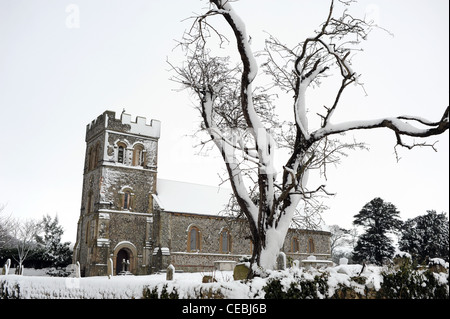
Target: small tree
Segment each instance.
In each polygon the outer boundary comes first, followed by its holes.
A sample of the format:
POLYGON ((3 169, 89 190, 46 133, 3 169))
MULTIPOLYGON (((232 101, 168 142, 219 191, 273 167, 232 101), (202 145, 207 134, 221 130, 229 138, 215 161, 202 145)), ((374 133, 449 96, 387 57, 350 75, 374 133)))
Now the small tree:
POLYGON ((337 225, 332 225, 328 228, 331 233, 330 244, 330 248, 333 261, 337 262, 340 256, 336 256, 336 252, 337 248, 341 247, 346 244, 348 243, 347 236, 349 235, 349 231, 337 225))
POLYGON ((354 250, 353 259, 356 261, 365 261, 381 265, 385 258, 392 258, 395 250, 391 240, 387 235, 390 232, 394 232, 400 229, 402 222, 399 218, 399 213, 394 205, 388 202, 384 202, 381 198, 375 198, 365 205, 359 213, 354 216, 353 224, 357 226, 361 226, 365 228, 365 233, 361 235, 354 250))
POLYGON ((444 213, 437 214, 435 210, 429 210, 426 214, 407 220, 402 229, 402 235, 399 244, 399 249, 408 252, 420 263, 426 262, 427 258, 433 258, 438 257, 448 261, 449 259, 449 221, 447 217, 444 213))
POLYGON ((17 220, 13 223, 12 230, 12 236, 14 237, 15 245, 17 253, 17 258, 14 257, 19 264, 19 270, 23 269, 23 263, 29 256, 36 244, 35 238, 40 232, 42 228, 40 223, 35 221, 36 220, 29 219, 22 221, 17 220))
POLYGON ((37 234, 36 239, 37 243, 43 246, 43 254, 42 259, 49 264, 54 267, 65 266, 70 263, 71 257, 71 252, 69 247, 70 243, 66 242, 62 243, 61 238, 64 232, 62 227, 59 223, 57 215, 53 220, 49 214, 43 217, 41 224, 43 232, 43 236, 37 234))

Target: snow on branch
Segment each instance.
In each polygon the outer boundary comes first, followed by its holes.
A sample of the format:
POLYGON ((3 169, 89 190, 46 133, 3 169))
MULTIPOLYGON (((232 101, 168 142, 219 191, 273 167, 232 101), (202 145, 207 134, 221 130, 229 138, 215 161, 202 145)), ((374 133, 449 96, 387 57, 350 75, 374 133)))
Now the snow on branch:
POLYGON ((318 170, 326 180, 326 167, 330 164, 337 164, 348 150, 366 149, 365 144, 356 142, 345 143, 338 136, 350 131, 386 128, 394 132, 398 146, 410 148, 418 146, 430 146, 434 148, 434 144, 416 143, 409 145, 403 141, 404 137, 422 138, 441 134, 449 129, 449 111, 448 107, 440 120, 435 122, 419 117, 404 115, 396 117, 335 123, 333 116, 341 105, 343 95, 351 83, 363 88, 360 76, 353 68, 352 59, 354 53, 361 51, 361 43, 376 26, 371 22, 351 16, 347 7, 353 0, 332 1, 324 21, 312 36, 291 47, 270 34, 266 41, 264 51, 255 55, 252 50, 244 21, 236 14, 229 0, 210 0, 210 9, 204 14, 196 16, 192 26, 179 43, 185 54, 184 62, 178 67, 171 64, 173 75, 172 80, 190 90, 199 102, 197 108, 203 120, 200 128, 209 135, 209 139, 219 151, 225 164, 234 195, 234 209, 247 218, 254 247, 252 261, 259 266, 271 268, 300 204, 311 212, 318 212, 324 209, 316 198, 332 195, 323 184, 307 186, 309 171, 318 170), (320 86, 322 81, 332 76, 341 81, 329 104, 315 112, 311 111, 306 99, 309 87, 320 86), (230 41, 222 32, 211 24, 210 17, 222 16, 233 33, 240 59, 238 64, 233 65, 230 58, 214 55, 207 44, 216 43, 221 47, 230 41), (274 99, 280 91, 293 95, 292 121, 280 123, 275 112, 274 99), (258 73, 256 58, 265 58, 260 69, 273 80, 264 88, 253 86, 258 73), (279 146, 289 149, 288 159, 277 170, 273 154, 279 146), (319 127, 309 128, 310 115, 320 117, 319 127), (343 5, 340 15, 336 13, 335 3, 343 5), (211 37, 217 37, 218 41, 211 41, 211 37))

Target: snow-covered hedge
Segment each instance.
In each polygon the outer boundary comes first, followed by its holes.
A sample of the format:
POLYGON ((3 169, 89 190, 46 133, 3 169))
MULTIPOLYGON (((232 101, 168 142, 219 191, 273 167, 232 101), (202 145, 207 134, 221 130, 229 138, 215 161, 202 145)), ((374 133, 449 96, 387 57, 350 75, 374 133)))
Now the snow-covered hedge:
POLYGON ((146 276, 121 276, 111 277, 65 278, 8 275, 0 277, 0 298, 17 298, 22 299, 45 298, 60 298, 133 299, 147 298, 164 299, 212 298, 249 299, 276 298, 317 299, 390 298, 449 298, 448 263, 444 272, 435 273, 427 269, 415 269, 407 262, 400 265, 392 265, 388 267, 367 266, 362 270, 362 265, 341 265, 320 270, 299 268, 291 268, 280 271, 269 271, 266 278, 255 278, 249 281, 233 281, 231 272, 216 272, 211 274, 195 273, 176 273, 171 281, 165 280, 165 273, 146 276), (203 275, 212 275, 215 281, 202 284, 203 275))

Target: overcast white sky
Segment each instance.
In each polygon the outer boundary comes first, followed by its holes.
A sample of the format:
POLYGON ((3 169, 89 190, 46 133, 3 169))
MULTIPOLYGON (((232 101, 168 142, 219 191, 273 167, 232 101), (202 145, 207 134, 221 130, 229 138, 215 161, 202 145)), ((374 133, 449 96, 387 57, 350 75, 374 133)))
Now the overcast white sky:
MULTIPOLYGON (((64 240, 75 242, 80 207, 85 145, 84 141, 86 124, 108 109, 120 114, 123 108, 134 117, 138 115, 160 120, 162 124, 162 134, 159 143, 159 177, 215 185, 219 182, 218 174, 224 166, 217 155, 197 156, 193 140, 186 136, 196 129, 199 118, 192 106, 194 101, 186 92, 179 93, 172 91, 178 86, 169 80, 167 57, 175 61, 182 58, 179 51, 172 51, 177 40, 191 23, 182 19, 203 11, 206 1, 194 0, 82 0, 78 1, 48 0, 0 0, 0 204, 6 204, 6 211, 19 218, 41 218, 44 214, 57 215, 65 230, 64 240)), ((354 59, 354 70, 361 74, 368 96, 356 87, 346 93, 340 116, 342 120, 411 114, 438 121, 449 102, 449 4, 447 0, 418 1, 406 0, 363 0, 352 6, 355 13, 371 15, 380 25, 394 33, 393 37, 382 31, 373 32, 364 46, 365 50, 354 59)), ((375 196, 395 204, 404 220, 423 214, 429 209, 449 212, 449 145, 448 132, 429 141, 439 140, 437 153, 430 149, 400 150, 401 160, 398 164, 393 151, 395 139, 392 133, 380 130, 355 134, 356 139, 369 141, 370 151, 355 151, 337 167, 328 171, 328 190, 338 194, 325 203, 331 208, 323 216, 325 222, 350 228, 354 215, 375 196)), ((329 2, 308 0, 243 0, 233 5, 246 23, 255 50, 262 48, 266 31, 292 44, 305 38, 326 18, 329 2)), ((320 98, 327 95, 317 90, 309 99, 309 107, 322 106, 320 98)), ((290 109, 290 103, 283 107, 290 109)))

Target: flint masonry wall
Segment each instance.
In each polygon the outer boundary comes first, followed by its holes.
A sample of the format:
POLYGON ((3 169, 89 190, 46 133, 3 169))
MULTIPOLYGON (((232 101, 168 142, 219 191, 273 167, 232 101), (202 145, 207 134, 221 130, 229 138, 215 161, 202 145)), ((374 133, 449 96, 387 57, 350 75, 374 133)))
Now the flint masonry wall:
MULTIPOLYGON (((226 217, 210 216, 191 214, 166 212, 162 211, 161 228, 165 230, 161 232, 161 246, 169 248, 171 257, 166 259, 166 264, 172 263, 175 267, 175 269, 187 271, 212 271, 214 268, 214 262, 221 260, 232 260, 238 262, 244 256, 251 256, 252 252, 252 247, 250 239, 250 234, 246 225, 245 221, 232 221, 226 217), (200 249, 197 251, 189 251, 188 243, 189 239, 189 231, 193 227, 197 227, 200 232, 200 249), (231 236, 231 251, 227 253, 221 251, 221 246, 220 236, 224 228, 228 230, 231 236)), ((297 230, 291 229, 286 237, 285 243, 282 250, 288 256, 295 260, 296 259, 302 260, 311 255, 315 255, 317 259, 330 259, 330 232, 320 231, 297 230), (294 237, 299 241, 299 250, 294 252, 291 247, 291 242, 294 237), (314 253, 308 251, 308 243, 311 239, 314 244, 314 253)))

